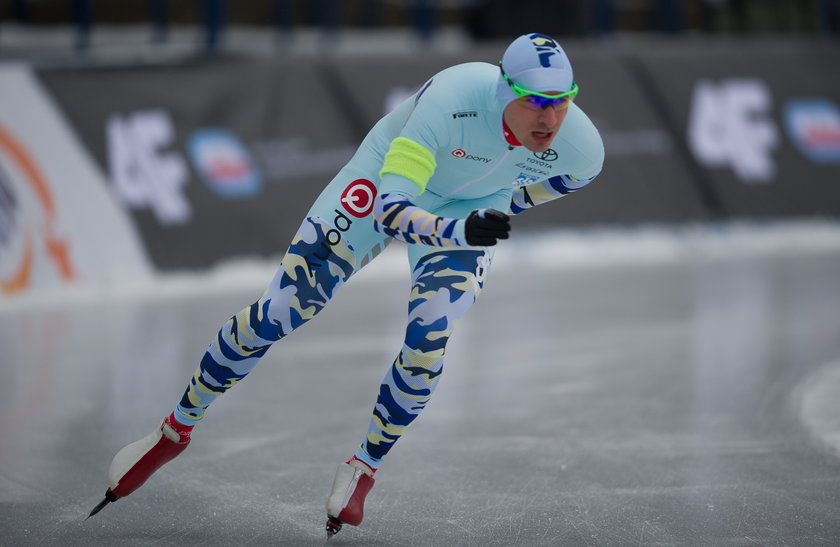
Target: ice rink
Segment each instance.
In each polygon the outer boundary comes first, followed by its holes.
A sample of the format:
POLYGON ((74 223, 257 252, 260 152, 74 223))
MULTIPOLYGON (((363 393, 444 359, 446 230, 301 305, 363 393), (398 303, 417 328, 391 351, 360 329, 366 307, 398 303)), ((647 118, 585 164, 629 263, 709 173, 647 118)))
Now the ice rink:
MULTIPOLYGON (((499 250, 481 299, 454 331, 441 384, 428 408, 389 455, 368 498, 365 521, 357 528, 346 526, 330 545, 433 546, 840 545, 840 223, 812 222, 517 234, 499 250)), ((228 317, 257 298, 273 272, 273 264, 240 262, 203 277, 180 275, 137 286, 0 300, 0 545, 324 545, 325 500, 337 464, 351 456, 365 434, 380 380, 401 346, 408 285, 401 244, 394 244, 338 293, 331 305, 315 320, 271 349, 252 375, 216 402, 194 433, 191 447, 135 493, 85 520, 105 491, 108 463, 120 447, 149 433, 180 397, 211 337, 228 317)))

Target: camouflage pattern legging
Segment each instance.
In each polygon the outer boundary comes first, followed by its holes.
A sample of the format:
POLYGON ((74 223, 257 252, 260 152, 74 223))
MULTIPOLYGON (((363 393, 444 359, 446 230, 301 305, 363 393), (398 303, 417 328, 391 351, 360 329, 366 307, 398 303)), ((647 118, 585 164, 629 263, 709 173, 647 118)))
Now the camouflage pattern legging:
MULTIPOLYGON (((211 343, 176 409, 176 419, 193 426, 214 400, 248 374, 273 344, 316 315, 351 276, 383 249, 389 238, 373 230, 370 211, 375 190, 368 180, 341 180, 338 176, 313 207, 297 232, 271 284, 257 301, 228 320, 211 343)), ((445 348, 456 322, 472 306, 481 290, 492 256, 492 248, 435 247, 409 244, 408 251, 413 274, 404 344, 381 384, 367 434, 355 456, 375 468, 429 401, 442 373, 445 348)), ((478 204, 455 202, 440 209, 451 216, 465 215, 478 204)))

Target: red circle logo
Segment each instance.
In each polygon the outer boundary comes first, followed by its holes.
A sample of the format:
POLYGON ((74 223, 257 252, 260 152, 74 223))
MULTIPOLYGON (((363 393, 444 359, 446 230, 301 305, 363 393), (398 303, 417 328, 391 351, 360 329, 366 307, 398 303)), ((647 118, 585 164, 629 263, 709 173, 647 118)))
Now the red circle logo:
POLYGON ((370 214, 373 208, 374 199, 377 193, 376 188, 371 181, 364 179, 357 179, 349 184, 344 190, 340 200, 344 209, 352 215, 358 218, 362 218, 370 214))
POLYGON ((461 149, 457 149, 453 151, 452 150, 452 155, 458 158, 463 158, 467 155, 465 151, 461 149))

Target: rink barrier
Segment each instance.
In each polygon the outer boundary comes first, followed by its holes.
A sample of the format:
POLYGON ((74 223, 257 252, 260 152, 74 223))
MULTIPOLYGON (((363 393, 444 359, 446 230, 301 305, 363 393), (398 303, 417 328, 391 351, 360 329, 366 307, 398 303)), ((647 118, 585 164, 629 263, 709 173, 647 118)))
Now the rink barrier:
MULTIPOLYGON (((501 48, 482 47, 456 54, 353 56, 288 55, 283 57, 208 58, 175 64, 36 70, 36 77, 78 139, 82 152, 68 148, 60 153, 92 158, 96 184, 103 185, 114 206, 140 236, 141 250, 157 271, 200 270, 237 257, 276 256, 283 252, 316 195, 351 156, 363 135, 391 106, 418 88, 435 72, 454 63, 477 60, 496 63, 501 48)), ((731 43, 706 47, 675 42, 626 48, 571 43, 567 48, 581 88, 578 103, 600 128, 607 154, 603 173, 585 190, 515 218, 515 227, 605 225, 696 222, 715 219, 829 217, 840 215, 840 74, 833 68, 840 46, 784 41, 779 44, 731 43)), ((15 99, 0 101, 0 113, 27 108, 15 99)), ((72 184, 55 177, 49 185, 72 184)), ((0 167, 9 161, 0 154, 0 167)))

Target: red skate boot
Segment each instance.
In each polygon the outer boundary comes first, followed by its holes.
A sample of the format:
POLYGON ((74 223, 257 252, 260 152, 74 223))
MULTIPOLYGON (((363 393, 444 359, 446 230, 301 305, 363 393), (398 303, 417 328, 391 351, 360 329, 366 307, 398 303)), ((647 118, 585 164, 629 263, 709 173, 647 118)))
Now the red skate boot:
POLYGON ((105 499, 92 510, 88 517, 95 515, 106 505, 130 494, 140 487, 158 469, 181 453, 189 444, 192 427, 177 423, 174 418, 174 414, 170 414, 151 434, 122 448, 114 457, 109 468, 109 487, 105 494, 105 499))
POLYGON ((373 470, 363 462, 355 458, 339 466, 334 479, 331 492, 326 505, 328 520, 326 524, 326 530, 328 539, 340 531, 343 524, 358 526, 363 520, 364 503, 366 496, 374 485, 373 470))

